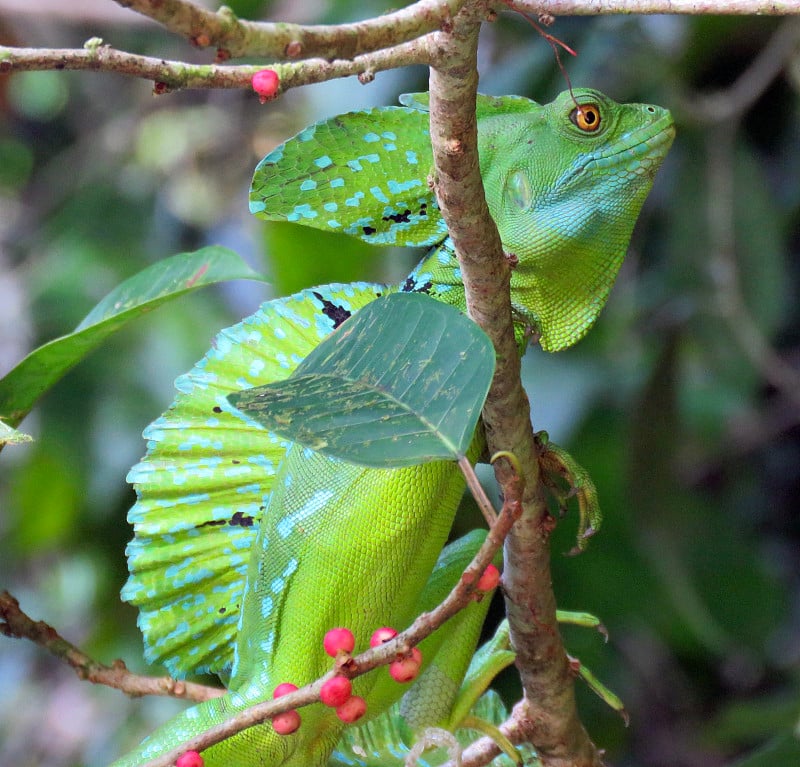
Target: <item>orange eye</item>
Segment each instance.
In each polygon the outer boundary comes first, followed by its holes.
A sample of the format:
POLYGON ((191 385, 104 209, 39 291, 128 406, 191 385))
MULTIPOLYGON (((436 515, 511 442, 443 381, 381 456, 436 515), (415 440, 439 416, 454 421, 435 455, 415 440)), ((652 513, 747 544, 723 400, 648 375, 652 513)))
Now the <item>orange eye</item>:
POLYGON ((594 132, 600 127, 601 121, 600 108, 595 104, 586 104, 576 107, 570 114, 570 121, 582 131, 587 132, 594 132))

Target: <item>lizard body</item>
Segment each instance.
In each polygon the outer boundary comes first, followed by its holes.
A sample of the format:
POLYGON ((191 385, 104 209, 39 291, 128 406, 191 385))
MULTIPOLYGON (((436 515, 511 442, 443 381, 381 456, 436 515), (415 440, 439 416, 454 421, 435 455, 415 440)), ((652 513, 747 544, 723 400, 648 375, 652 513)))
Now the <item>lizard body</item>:
MULTIPOLYGON (((153 734, 114 767, 132 767, 175 746, 249 704, 269 698, 279 683, 307 684, 330 668, 321 640, 328 627, 347 625, 363 650, 372 630, 384 624, 404 628, 430 593, 432 569, 446 539, 464 484, 455 464, 438 462, 402 469, 365 469, 321 456, 270 433, 227 401, 229 393, 286 378, 312 348, 362 306, 389 290, 420 291, 463 309, 465 301, 458 266, 426 176, 432 171, 425 94, 405 97, 406 106, 343 115, 310 127, 268 155, 256 169, 250 207, 257 215, 348 233, 370 242, 433 246, 404 284, 392 287, 363 283, 319 287, 266 303, 252 316, 220 333, 204 359, 175 383, 179 393, 174 405, 145 431, 149 453, 129 473, 139 497, 129 516, 136 534, 128 549, 130 577, 122 596, 139 607, 148 660, 165 664, 174 676, 200 670, 216 672, 228 681, 228 694, 185 711, 153 734)), ((583 89, 543 106, 519 97, 478 98, 480 161, 488 202, 507 252, 513 255, 512 300, 519 332, 534 328, 544 349, 557 350, 573 344, 587 331, 602 307, 621 263, 635 220, 675 132, 668 111, 648 105, 619 105, 596 91, 583 89)), ((277 736, 268 724, 252 728, 204 752, 207 765, 312 767, 324 765, 345 727, 330 710, 317 705, 302 710, 303 726, 291 736, 277 736)), ((355 691, 367 699, 369 717, 378 715, 400 697, 403 689, 373 672, 355 681, 355 691)), ((450 650, 437 655, 441 637, 429 643, 422 677, 436 668, 458 683, 466 668, 450 650)), ((465 630, 458 643, 470 656, 483 619, 465 630)), ((461 570, 452 565, 446 576, 454 583, 461 570)))

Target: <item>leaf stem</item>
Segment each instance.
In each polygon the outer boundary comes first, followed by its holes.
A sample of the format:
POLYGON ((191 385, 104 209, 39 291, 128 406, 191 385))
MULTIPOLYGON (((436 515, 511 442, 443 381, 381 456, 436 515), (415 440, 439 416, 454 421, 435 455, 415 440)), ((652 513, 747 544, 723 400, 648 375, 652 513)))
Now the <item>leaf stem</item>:
POLYGON ((458 464, 465 478, 470 491, 485 519, 489 528, 493 527, 497 519, 497 515, 494 508, 476 474, 473 466, 466 456, 461 456, 458 460, 458 464))

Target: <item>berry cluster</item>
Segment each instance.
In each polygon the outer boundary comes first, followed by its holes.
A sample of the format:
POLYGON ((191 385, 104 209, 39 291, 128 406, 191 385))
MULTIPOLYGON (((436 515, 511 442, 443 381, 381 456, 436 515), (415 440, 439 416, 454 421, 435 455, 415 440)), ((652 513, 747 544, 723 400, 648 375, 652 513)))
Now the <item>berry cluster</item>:
MULTIPOLYGON (((320 699, 323 704, 334 709, 340 721, 350 724, 360 719, 366 713, 366 701, 362 697, 353 694, 351 679, 339 674, 327 680, 322 686, 320 692, 320 699)), ((348 628, 338 627, 328 631, 323 640, 323 648, 328 655, 339 660, 352 654, 355 648, 355 637, 348 628)), ((406 683, 414 679, 419 674, 422 658, 420 651, 414 647, 410 654, 391 663, 389 667, 389 673, 397 682, 406 683)), ((296 709, 273 716, 272 721, 274 730, 281 735, 287 735, 297 731, 302 721, 296 709)), ((397 636, 397 631, 387 626, 375 631, 370 640, 370 647, 378 646, 397 636)), ((286 682, 277 686, 273 694, 275 699, 298 689, 294 684, 286 682)))
MULTIPOLYGON (((366 702, 363 697, 353 695, 351 680, 344 675, 337 675, 325 681, 320 690, 320 699, 323 704, 334 709, 339 719, 348 724, 358 721, 366 712, 366 702)), ((328 655, 338 660, 353 653, 355 646, 355 637, 348 628, 338 627, 328 630, 323 640, 323 648, 328 655)), ((409 683, 419 675, 423 655, 415 646, 408 654, 392 662, 389 666, 389 674, 397 683, 409 683)), ((288 735, 300 728, 301 716, 295 709, 272 716, 273 729, 280 735, 288 735)), ((483 573, 476 584, 477 592, 484 593, 491 591, 498 585, 500 574, 497 568, 490 564, 483 573)), ((373 632, 369 644, 372 649, 393 639, 399 633, 391 627, 381 627, 373 632)), ((203 767, 204 763, 202 756, 197 751, 187 751, 176 761, 176 767, 203 767)), ((276 687, 273 693, 274 699, 298 690, 297 686, 289 682, 284 682, 276 687)), ((267 73, 276 74, 270 70, 264 70, 253 77, 255 90, 257 75, 267 73)), ((274 86, 277 90, 277 74, 274 86)))

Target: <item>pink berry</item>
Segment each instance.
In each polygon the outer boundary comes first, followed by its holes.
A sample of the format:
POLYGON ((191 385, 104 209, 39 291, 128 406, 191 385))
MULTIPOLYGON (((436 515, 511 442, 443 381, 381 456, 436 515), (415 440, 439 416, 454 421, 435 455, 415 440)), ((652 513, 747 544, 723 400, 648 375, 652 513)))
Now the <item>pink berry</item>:
POLYGON ((398 633, 396 630, 390 627, 383 627, 376 630, 372 635, 370 641, 370 647, 376 647, 394 638, 398 633))
POLYGON ((278 95, 277 94, 280 83, 279 75, 273 70, 269 69, 265 69, 257 72, 253 75, 251 81, 253 89, 259 96, 262 104, 278 95))
POLYGON ((392 662, 389 666, 389 673, 395 681, 402 684, 410 682, 418 676, 419 672, 419 666, 408 659, 392 662))
POLYGON ((349 678, 341 676, 335 676, 324 683, 321 688, 320 693, 320 699, 324 705, 335 708, 340 706, 346 702, 352 695, 352 684, 349 678))
POLYGON ((366 701, 361 696, 352 696, 345 702, 336 708, 336 713, 339 719, 346 723, 351 723, 355 722, 365 714, 366 710, 366 701))
POLYGON ((301 721, 299 713, 295 710, 279 713, 272 717, 272 723, 274 731, 281 735, 287 735, 293 733, 300 727, 301 721))
POLYGON ((422 655, 420 650, 414 646, 408 656, 395 661, 389 665, 389 670, 390 674, 397 682, 402 683, 410 682, 418 676, 422 661, 422 655))
POLYGON ((298 688, 297 686, 289 682, 285 682, 278 685, 275 689, 273 693, 273 698, 278 698, 284 695, 288 694, 297 690, 298 688))
POLYGON ((489 564, 484 571, 478 580, 476 586, 477 590, 481 592, 488 592, 494 589, 498 585, 500 578, 500 573, 497 567, 493 564, 489 564))
POLYGON ((355 640, 354 636, 350 630, 346 628, 335 628, 328 631, 325 635, 323 645, 326 653, 335 658, 340 651, 346 653, 352 653, 355 646, 355 640))
POLYGON ((187 751, 178 758, 175 763, 176 767, 203 767, 204 763, 203 757, 196 751, 187 751))

